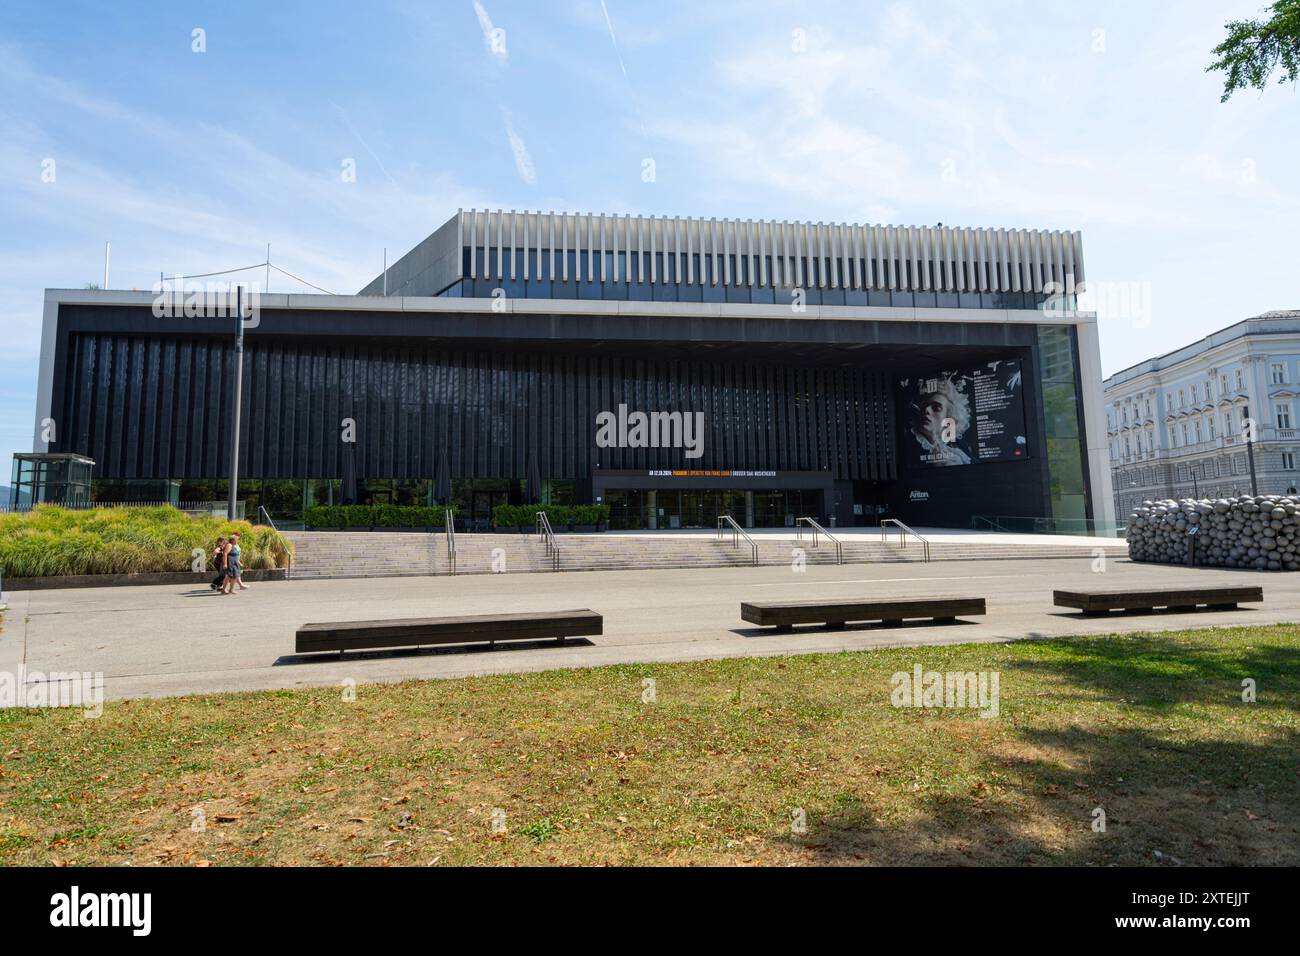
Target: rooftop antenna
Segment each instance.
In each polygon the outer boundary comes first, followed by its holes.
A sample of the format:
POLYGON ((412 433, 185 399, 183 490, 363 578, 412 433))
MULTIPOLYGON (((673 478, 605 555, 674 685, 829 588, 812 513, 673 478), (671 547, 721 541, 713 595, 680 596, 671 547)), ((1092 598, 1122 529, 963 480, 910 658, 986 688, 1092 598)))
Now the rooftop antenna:
POLYGON ((384 247, 383 252, 383 294, 386 298, 387 292, 387 270, 386 247, 384 247))
POLYGON ((271 246, 269 242, 267 245, 266 272, 265 285, 265 292, 269 294, 269 278, 271 254, 271 246))
POLYGON ((110 254, 111 244, 107 240, 105 244, 104 262, 103 283, 101 288, 107 290, 109 285, 109 276, 110 254))

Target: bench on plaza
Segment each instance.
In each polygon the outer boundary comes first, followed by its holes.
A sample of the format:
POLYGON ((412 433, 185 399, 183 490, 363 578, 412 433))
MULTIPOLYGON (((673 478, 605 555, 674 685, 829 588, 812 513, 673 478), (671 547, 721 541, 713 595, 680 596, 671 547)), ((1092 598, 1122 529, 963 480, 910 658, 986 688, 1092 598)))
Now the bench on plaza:
POLYGON ((1087 616, 1104 615, 1113 610, 1141 610, 1149 612, 1161 607, 1177 612, 1190 612, 1202 607, 1212 610, 1235 610, 1239 602, 1259 602, 1263 600, 1262 586, 1223 586, 1219 587, 1192 587, 1146 590, 1104 590, 1074 591, 1054 590, 1054 605, 1079 609, 1087 616))
POLYGON ((746 602, 741 604, 742 620, 762 626, 774 626, 781 631, 788 631, 796 624, 822 623, 829 628, 843 627, 846 623, 880 621, 887 626, 900 626, 906 619, 932 619, 937 623, 954 623, 959 616, 985 615, 985 598, 961 597, 855 601, 746 602))
POLYGON ((601 635, 603 631, 603 616, 589 609, 547 612, 533 612, 425 618, 304 624, 296 632, 296 653, 305 653, 376 649, 453 644, 486 643, 491 646, 503 641, 531 641, 553 639, 562 645, 567 637, 601 635))

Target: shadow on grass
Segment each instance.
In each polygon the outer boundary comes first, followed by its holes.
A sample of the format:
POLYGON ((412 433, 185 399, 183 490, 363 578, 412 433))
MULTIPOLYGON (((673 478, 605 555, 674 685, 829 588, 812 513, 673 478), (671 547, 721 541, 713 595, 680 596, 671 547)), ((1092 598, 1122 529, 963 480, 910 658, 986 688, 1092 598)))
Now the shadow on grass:
MULTIPOLYGON (((1300 865, 1300 732, 1294 716, 1300 696, 1300 647, 1266 643, 1215 648, 1211 634, 1193 644, 1144 634, 1123 638, 1053 641, 1039 657, 1005 663, 1002 672, 1003 719, 1013 723, 985 757, 959 771, 970 781, 969 792, 924 793, 898 807, 870 794, 848 795, 829 813, 808 815, 808 835, 786 839, 811 851, 817 863, 1137 865, 1300 865), (1038 692, 1032 700, 1014 700, 1017 674, 1062 679, 1062 695, 1038 692), (1258 682, 1258 703, 1242 703, 1240 681, 1245 676, 1258 682), (1105 813, 1106 832, 1093 831, 1098 807, 1105 813), (1215 708, 1207 718, 1186 705, 1215 708)), ((928 721, 935 733, 974 717, 912 711, 899 720, 928 721)))
POLYGON ((940 628, 967 626, 978 626, 979 622, 959 618, 951 621, 919 620, 906 620, 897 624, 881 622, 858 622, 835 626, 820 624, 806 624, 794 625, 786 629, 770 626, 758 626, 746 628, 733 628, 730 633, 749 638, 783 636, 813 636, 832 635, 859 632, 874 632, 940 628))
POLYGON ((1031 673, 1048 677, 1055 676, 1091 690, 1102 698, 1163 709, 1182 703, 1197 702, 1220 704, 1240 700, 1243 678, 1255 680, 1261 706, 1286 708, 1300 713, 1300 628, 1296 628, 1296 643, 1289 646, 1263 641, 1257 645, 1223 644, 1214 630, 1197 631, 1194 644, 1172 636, 1178 632, 1075 638, 1053 641, 1039 658, 1017 661, 1010 673, 1031 673))

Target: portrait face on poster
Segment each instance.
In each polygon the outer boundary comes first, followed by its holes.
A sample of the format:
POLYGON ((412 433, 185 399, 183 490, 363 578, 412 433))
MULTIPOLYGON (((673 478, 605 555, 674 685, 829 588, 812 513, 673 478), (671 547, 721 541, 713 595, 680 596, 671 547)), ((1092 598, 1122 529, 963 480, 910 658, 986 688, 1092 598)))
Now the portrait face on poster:
POLYGON ((905 417, 903 457, 907 463, 924 467, 955 466, 1024 459, 1027 451, 1021 368, 1019 360, 996 360, 985 364, 898 380, 897 393, 905 417))

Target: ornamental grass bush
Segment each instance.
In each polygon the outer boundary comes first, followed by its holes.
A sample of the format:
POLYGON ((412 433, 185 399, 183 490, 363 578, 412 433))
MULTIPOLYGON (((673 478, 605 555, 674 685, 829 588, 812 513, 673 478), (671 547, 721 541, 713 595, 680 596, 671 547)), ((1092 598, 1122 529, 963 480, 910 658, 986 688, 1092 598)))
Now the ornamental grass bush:
POLYGON ((170 506, 72 509, 42 504, 30 512, 0 514, 0 570, 6 578, 156 572, 190 572, 195 547, 209 557, 218 537, 241 531, 242 566, 246 569, 262 570, 288 567, 293 545, 274 529, 241 521, 232 522, 212 515, 190 516, 170 506))

